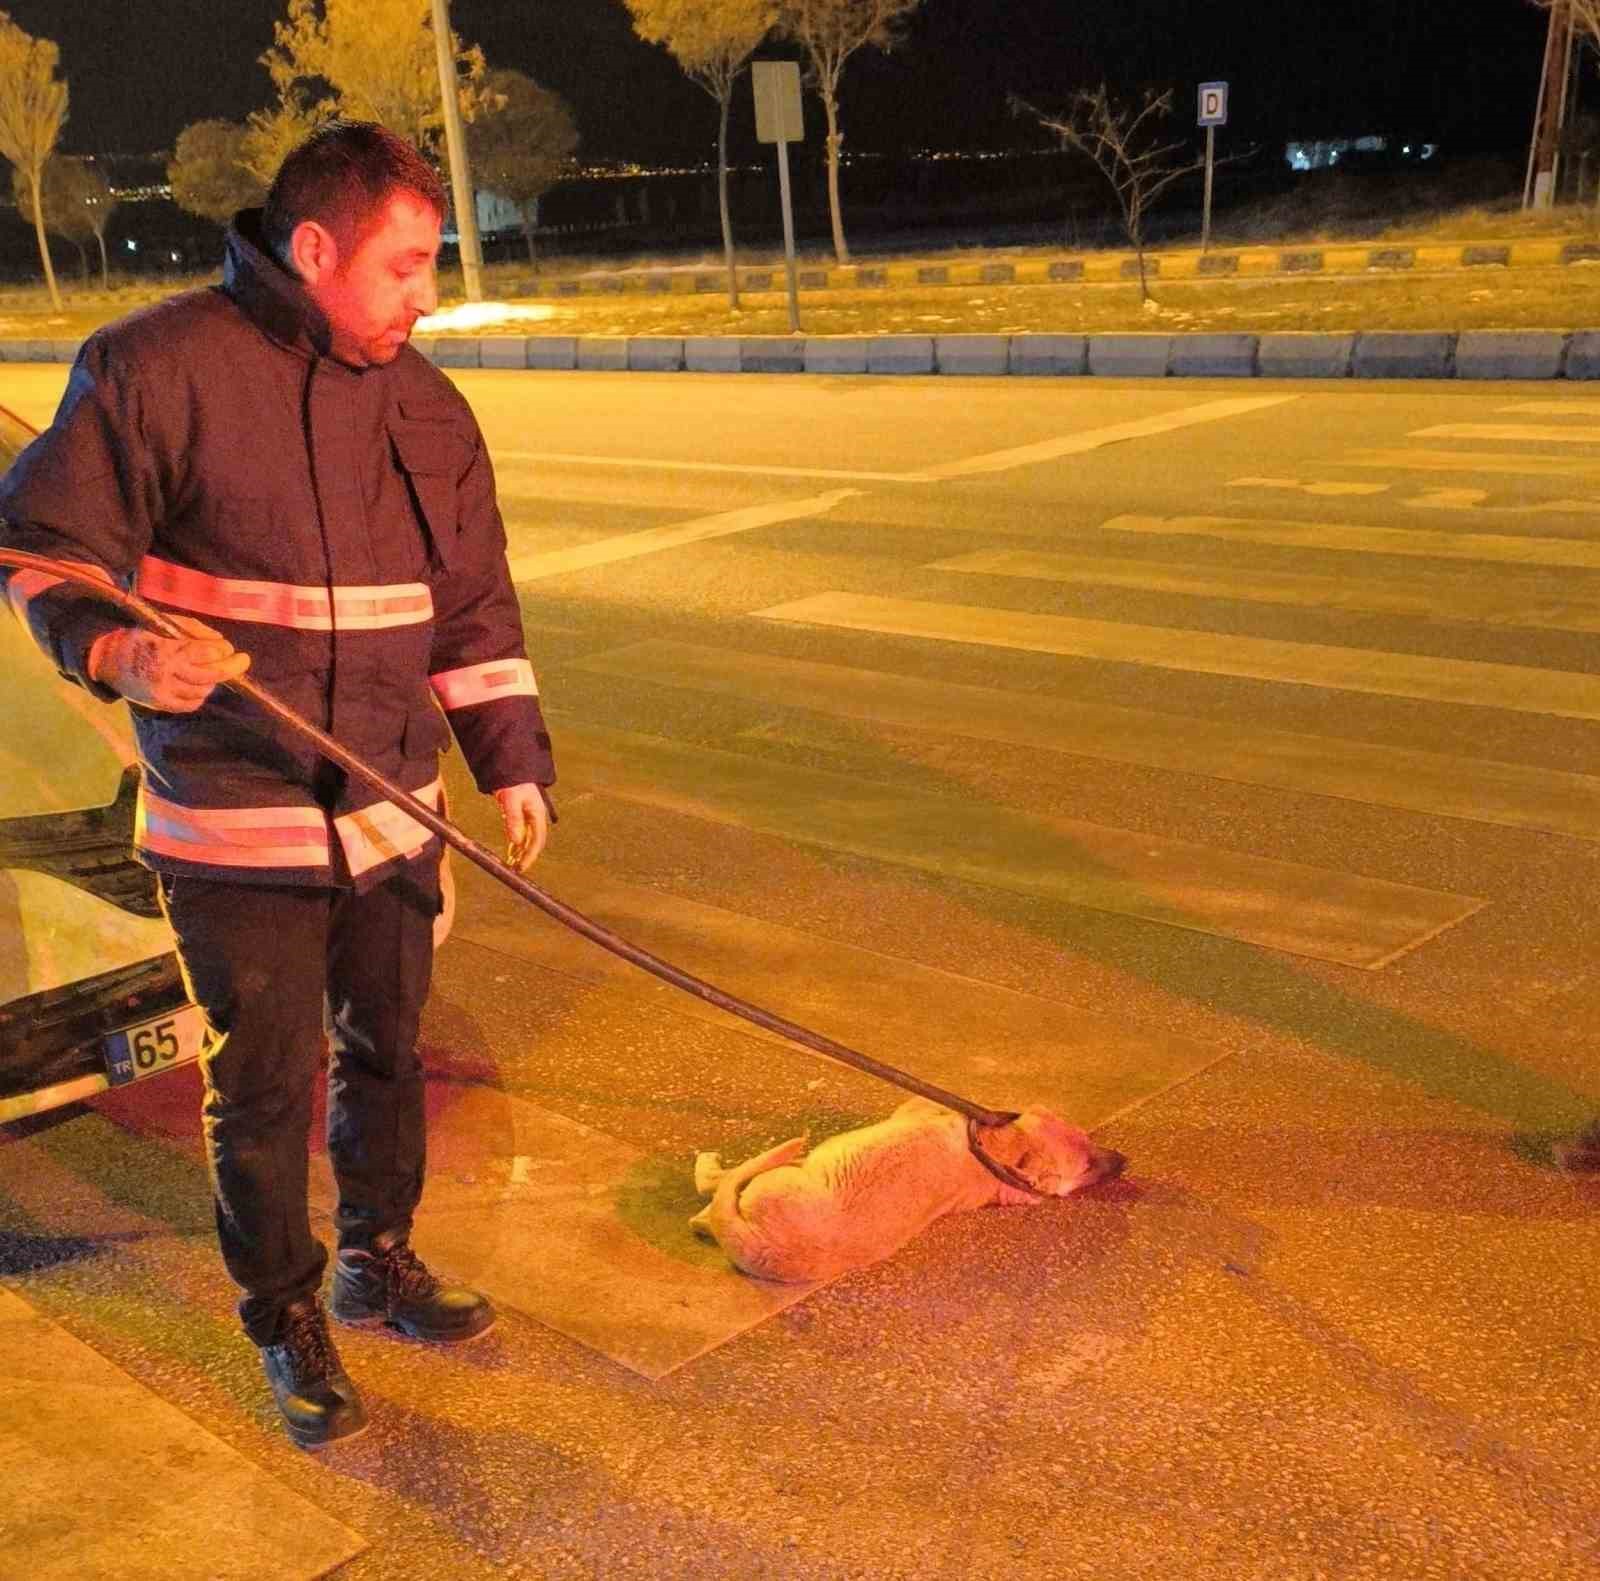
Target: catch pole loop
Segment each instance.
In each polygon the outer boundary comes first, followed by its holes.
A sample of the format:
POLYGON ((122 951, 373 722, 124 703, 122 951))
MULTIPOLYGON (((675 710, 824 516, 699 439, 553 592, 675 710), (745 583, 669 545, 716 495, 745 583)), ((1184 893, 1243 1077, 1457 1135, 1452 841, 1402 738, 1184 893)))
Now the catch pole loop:
MULTIPOLYGON (((322 730, 300 716, 244 674, 221 683, 244 696, 291 731, 312 743, 330 761, 401 809, 490 876, 557 921, 611 953, 687 993, 803 1047, 951 1109, 967 1118, 969 1147, 984 1166, 1006 1184, 1042 1196, 1022 1175, 982 1150, 980 1129, 1002 1127, 1019 1119, 1018 1113, 988 1109, 857 1051, 729 993, 635 945, 536 886, 411 793, 402 790, 322 730)), ((0 566, 35 571, 73 584, 124 611, 158 635, 183 638, 188 635, 167 615, 138 596, 105 581, 89 567, 20 551, 0 549, 0 566)))

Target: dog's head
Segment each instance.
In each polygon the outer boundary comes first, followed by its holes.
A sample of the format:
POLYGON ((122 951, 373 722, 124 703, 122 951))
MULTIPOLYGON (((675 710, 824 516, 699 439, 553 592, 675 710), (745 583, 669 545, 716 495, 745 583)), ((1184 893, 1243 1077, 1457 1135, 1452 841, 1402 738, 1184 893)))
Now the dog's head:
POLYGON ((984 1134, 984 1148, 1031 1183, 1043 1195, 1065 1196, 1081 1188, 1121 1175, 1128 1162, 1122 1154, 1096 1145, 1086 1132, 1039 1105, 1033 1105, 1024 1110, 1016 1122, 984 1134))

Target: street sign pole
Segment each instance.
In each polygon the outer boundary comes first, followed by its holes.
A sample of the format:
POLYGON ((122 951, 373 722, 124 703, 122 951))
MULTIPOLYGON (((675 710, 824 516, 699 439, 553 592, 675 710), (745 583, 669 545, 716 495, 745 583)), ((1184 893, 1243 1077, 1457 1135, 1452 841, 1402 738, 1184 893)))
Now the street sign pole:
POLYGON ((798 335, 800 328, 796 252, 788 150, 789 143, 804 141, 803 113, 799 65, 791 61, 757 61, 752 63, 758 142, 777 144, 781 201, 784 231, 790 330, 798 335))
POLYGON ((475 199, 470 174, 460 108, 456 69, 448 11, 448 0, 432 0, 432 15, 447 146, 465 297, 468 302, 483 301, 481 248, 476 221, 475 199))
POLYGON ((787 140, 781 140, 777 143, 785 245, 789 323, 791 333, 799 334, 801 328, 798 295, 796 249, 787 140))
POLYGON ((1198 124, 1207 132, 1205 172, 1202 241, 1201 252, 1208 250, 1210 238, 1215 158, 1215 134, 1217 126, 1226 124, 1228 108, 1228 84, 1224 82, 1212 82, 1199 85, 1198 104, 1198 124))

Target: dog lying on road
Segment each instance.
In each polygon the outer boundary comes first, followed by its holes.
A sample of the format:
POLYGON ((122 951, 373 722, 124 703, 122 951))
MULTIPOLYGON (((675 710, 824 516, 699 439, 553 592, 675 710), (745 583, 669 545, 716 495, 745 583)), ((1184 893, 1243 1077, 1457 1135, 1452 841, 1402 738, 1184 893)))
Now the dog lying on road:
POLYGON ((981 1132, 984 1150, 1031 1182, 1040 1198, 1006 1184, 984 1166, 970 1149, 964 1117, 920 1096, 903 1103, 883 1122, 832 1137, 807 1154, 807 1137, 794 1138, 735 1168, 723 1169, 718 1154, 701 1153, 695 1163, 695 1186, 711 1203, 690 1221, 695 1233, 718 1242, 739 1270, 759 1278, 794 1283, 822 1280, 884 1259, 944 1214, 993 1205, 1024 1205, 1046 1196, 1062 1196, 1123 1172, 1123 1155, 1096 1146, 1084 1131, 1035 1105, 1013 1123, 981 1132))

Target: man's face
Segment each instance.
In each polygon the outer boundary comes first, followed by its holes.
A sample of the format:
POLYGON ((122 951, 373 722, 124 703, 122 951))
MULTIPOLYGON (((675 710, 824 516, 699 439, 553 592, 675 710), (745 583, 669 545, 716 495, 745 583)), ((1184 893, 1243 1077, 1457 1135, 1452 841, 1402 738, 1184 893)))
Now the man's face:
POLYGON ((435 269, 441 230, 440 218, 429 204, 409 192, 399 191, 390 198, 376 226, 368 232, 348 258, 340 257, 332 271, 318 271, 317 279, 306 278, 306 289, 328 319, 333 333, 332 351, 337 358, 355 367, 384 365, 394 360, 408 340, 417 319, 433 312, 437 305, 435 269))

